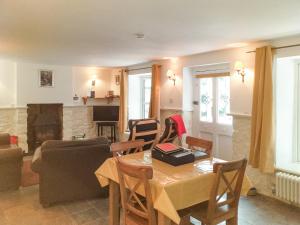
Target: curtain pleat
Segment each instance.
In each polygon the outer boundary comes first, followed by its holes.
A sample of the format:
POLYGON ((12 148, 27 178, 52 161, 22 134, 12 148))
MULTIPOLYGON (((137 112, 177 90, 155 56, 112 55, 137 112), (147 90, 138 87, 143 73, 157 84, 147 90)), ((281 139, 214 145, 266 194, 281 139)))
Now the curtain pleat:
POLYGON ((273 58, 272 54, 272 50, 270 46, 260 48, 256 49, 255 66, 255 74, 253 92, 252 115, 251 140, 249 159, 249 163, 255 168, 259 168, 259 170, 263 172, 270 173, 274 172, 274 132, 274 121, 273 98, 273 89, 272 68, 273 58))
POLYGON ((149 111, 149 118, 153 118, 160 119, 160 82, 161 70, 161 66, 156 64, 152 65, 152 78, 151 95, 149 111))
POLYGON ((121 71, 120 90, 120 100, 119 119, 119 131, 120 133, 124 133, 126 131, 127 127, 127 111, 128 103, 127 105, 128 95, 128 75, 127 70, 123 70, 121 71))

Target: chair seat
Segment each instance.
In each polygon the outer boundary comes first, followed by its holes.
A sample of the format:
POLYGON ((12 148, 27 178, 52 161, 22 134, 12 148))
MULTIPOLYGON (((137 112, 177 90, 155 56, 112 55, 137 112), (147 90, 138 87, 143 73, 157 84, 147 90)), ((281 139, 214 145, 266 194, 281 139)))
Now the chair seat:
MULTIPOLYGON (((208 213, 207 214, 208 208, 208 201, 201 203, 196 205, 189 208, 191 213, 191 216, 200 221, 206 224, 206 223, 210 222, 209 221, 207 217, 208 213)), ((217 208, 213 220, 216 224, 223 221, 234 217, 235 215, 235 211, 237 211, 233 208, 229 208, 226 204, 225 206, 217 208)))

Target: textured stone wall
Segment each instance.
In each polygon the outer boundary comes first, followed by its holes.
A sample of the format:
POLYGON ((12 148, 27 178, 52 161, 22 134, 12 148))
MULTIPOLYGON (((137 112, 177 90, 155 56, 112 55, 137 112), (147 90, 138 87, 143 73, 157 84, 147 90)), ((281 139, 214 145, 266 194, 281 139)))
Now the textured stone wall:
POLYGON ((16 114, 16 110, 14 109, 0 109, 0 132, 11 133, 15 133, 16 114))
MULTIPOLYGON (((233 137, 233 159, 240 159, 245 157, 248 158, 249 151, 250 147, 251 129, 251 118, 243 116, 233 116, 233 130, 234 128, 233 137)), ((269 196, 274 197, 272 193, 272 189, 275 183, 275 174, 266 174, 262 173, 257 169, 255 169, 248 165, 246 172, 252 183, 259 193, 269 196)))
POLYGON ((81 135, 86 134, 86 138, 91 138, 96 137, 97 133, 96 132, 96 126, 93 121, 92 114, 92 110, 93 108, 88 106, 86 107, 79 106, 77 107, 64 107, 63 112, 63 135, 64 139, 70 139, 75 135, 81 135))
POLYGON ((3 108, 1 109, 0 110, 0 132, 3 133, 8 133, 13 135, 17 135, 19 139, 19 146, 25 151, 27 151, 27 113, 26 108, 3 108))
MULTIPOLYGON (((97 128, 92 119, 92 106, 80 106, 68 107, 68 106, 63 108, 63 140, 69 140, 75 135, 79 135, 86 134, 86 138, 92 138, 97 136, 97 128)), ((17 135, 19 139, 19 146, 26 152, 28 151, 27 140, 27 108, 0 108, 0 133, 8 133, 12 135, 17 135)), ((104 135, 109 136, 110 134, 110 129, 105 127, 104 131, 104 135)))

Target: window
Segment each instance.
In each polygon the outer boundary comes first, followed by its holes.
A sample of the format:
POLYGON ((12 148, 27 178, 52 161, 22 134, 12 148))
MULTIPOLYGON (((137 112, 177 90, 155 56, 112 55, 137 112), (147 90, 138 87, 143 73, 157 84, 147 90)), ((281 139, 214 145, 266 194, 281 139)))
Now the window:
POLYGON ((142 113, 144 116, 144 118, 148 118, 150 104, 151 94, 151 81, 152 83, 151 77, 144 77, 143 80, 143 90, 141 90, 143 94, 142 105, 143 106, 142 113))
POLYGON ((232 117, 227 115, 230 111, 230 76, 223 76, 225 77, 205 78, 200 78, 200 121, 204 122, 208 122, 210 123, 215 122, 221 124, 225 124, 232 125, 232 117))
POLYGON ((200 80, 200 121, 207 122, 213 122, 213 89, 212 91, 213 82, 212 78, 203 78, 201 79, 200 80))
POLYGON ((230 111, 230 78, 228 77, 218 77, 217 80, 217 119, 218 123, 223 124, 232 124, 232 117, 227 115, 230 111))
POLYGON ((151 94, 151 74, 146 73, 148 74, 129 75, 128 82, 128 119, 141 119, 148 118, 150 102, 151 94))
POLYGON ((276 115, 275 113, 276 121, 276 168, 282 169, 293 172, 300 172, 300 93, 299 89, 300 85, 300 57, 293 57, 277 58, 277 64, 275 80, 275 105, 276 115))

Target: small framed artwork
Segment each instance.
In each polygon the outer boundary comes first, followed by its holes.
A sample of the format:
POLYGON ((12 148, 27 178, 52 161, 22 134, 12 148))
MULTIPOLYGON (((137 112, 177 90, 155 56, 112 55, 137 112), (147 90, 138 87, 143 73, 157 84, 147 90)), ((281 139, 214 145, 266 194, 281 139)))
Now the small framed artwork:
POLYGON ((42 87, 54 87, 54 80, 53 71, 51 70, 40 70, 39 73, 39 86, 42 87))

